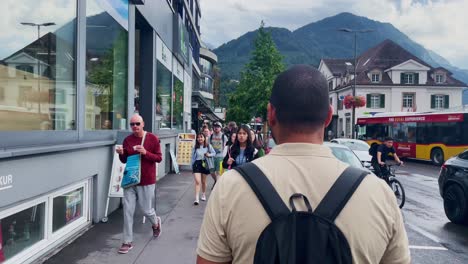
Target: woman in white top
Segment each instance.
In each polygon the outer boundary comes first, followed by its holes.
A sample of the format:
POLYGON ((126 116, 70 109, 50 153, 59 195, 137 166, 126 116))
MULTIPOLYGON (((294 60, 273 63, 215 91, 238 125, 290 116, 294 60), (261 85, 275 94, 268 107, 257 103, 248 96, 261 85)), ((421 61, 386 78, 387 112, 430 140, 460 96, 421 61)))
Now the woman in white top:
POLYGON ((212 146, 207 143, 205 135, 201 132, 197 137, 196 143, 192 151, 192 167, 194 176, 195 184, 195 198, 194 205, 199 205, 199 199, 200 187, 202 191, 201 201, 206 201, 206 180, 207 176, 210 172, 208 166, 207 157, 215 157, 216 153, 212 146))

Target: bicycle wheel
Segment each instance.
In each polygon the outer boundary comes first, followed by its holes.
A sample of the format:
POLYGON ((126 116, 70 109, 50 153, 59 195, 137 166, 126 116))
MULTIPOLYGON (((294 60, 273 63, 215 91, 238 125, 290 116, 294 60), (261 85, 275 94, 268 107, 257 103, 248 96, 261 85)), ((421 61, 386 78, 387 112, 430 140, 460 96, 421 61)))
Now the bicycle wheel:
POLYGON ((393 178, 392 178, 389 180, 389 184, 396 197, 399 208, 403 208, 403 207, 405 203, 405 192, 403 187, 401 183, 397 180, 393 178))

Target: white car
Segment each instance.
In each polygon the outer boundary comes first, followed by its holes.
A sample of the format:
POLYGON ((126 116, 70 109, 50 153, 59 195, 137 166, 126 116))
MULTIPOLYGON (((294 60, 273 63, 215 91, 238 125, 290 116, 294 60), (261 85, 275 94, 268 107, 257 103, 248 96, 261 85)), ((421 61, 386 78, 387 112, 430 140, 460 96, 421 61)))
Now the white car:
POLYGON ((331 143, 335 143, 347 146, 348 147, 353 151, 362 163, 366 168, 371 168, 371 163, 372 157, 369 153, 369 149, 370 147, 365 141, 354 139, 341 138, 337 138, 330 141, 331 143))
POLYGON ((354 152, 349 148, 341 144, 332 143, 328 142, 325 142, 324 145, 330 148, 334 156, 341 161, 353 167, 360 168, 364 168, 363 164, 361 162, 354 152))

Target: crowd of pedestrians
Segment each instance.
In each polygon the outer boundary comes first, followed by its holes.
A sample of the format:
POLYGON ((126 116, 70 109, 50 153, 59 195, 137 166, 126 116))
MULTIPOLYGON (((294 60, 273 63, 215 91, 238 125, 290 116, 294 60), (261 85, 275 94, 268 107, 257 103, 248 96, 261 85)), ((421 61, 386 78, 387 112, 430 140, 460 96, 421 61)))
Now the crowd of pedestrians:
MULTIPOLYGON (((410 253, 402 216, 392 192, 386 183, 375 177, 366 177, 368 172, 350 168, 335 158, 330 149, 323 145, 325 129, 332 120, 333 110, 329 104, 327 81, 319 71, 309 66, 297 65, 279 75, 274 83, 268 107, 268 121, 272 137, 278 145, 265 156, 266 143, 258 128, 252 128, 248 125, 229 122, 225 127, 219 122, 204 126, 197 134, 192 153, 192 168, 195 190, 194 207, 207 200, 206 210, 200 232, 197 251, 197 264, 239 263, 410 263, 410 253), (207 179, 210 174, 214 181, 211 197, 207 198, 207 179)), ((128 155, 141 154, 141 184, 124 190, 124 238, 120 253, 126 253, 133 248, 132 241, 133 214, 137 203, 151 223, 154 237, 161 235, 161 219, 157 217, 151 202, 154 198, 154 186, 156 182, 154 165, 162 159, 158 137, 143 130, 144 122, 140 116, 134 115, 131 120, 132 135, 126 138, 121 149, 117 149, 121 161, 126 162, 128 155)))

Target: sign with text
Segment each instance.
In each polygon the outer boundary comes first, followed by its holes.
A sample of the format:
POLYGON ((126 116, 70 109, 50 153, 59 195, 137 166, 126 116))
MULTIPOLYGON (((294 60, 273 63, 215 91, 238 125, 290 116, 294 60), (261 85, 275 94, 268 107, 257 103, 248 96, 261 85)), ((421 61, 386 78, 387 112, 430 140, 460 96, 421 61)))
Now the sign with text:
POLYGON ((195 143, 196 137, 196 135, 191 133, 180 133, 178 134, 177 163, 180 165, 192 165, 191 162, 192 157, 193 153, 192 154, 193 147, 195 143))
POLYGON ((173 59, 171 50, 164 43, 158 35, 156 38, 156 56, 157 60, 163 64, 169 71, 172 71, 172 67, 173 59))
POLYGON ((464 115, 460 113, 453 114, 439 114, 417 115, 394 116, 388 117, 380 117, 358 118, 358 124, 371 124, 392 123, 398 123, 403 122, 401 123, 410 122, 420 123, 431 122, 460 122, 464 121, 464 115))
POLYGON ((13 187, 13 175, 9 174, 11 175, 4 175, 0 176, 0 191, 3 190, 5 190, 13 187))
POLYGON ((123 197, 123 188, 121 187, 121 183, 126 164, 122 163, 119 158, 119 154, 115 153, 115 148, 120 147, 122 147, 122 145, 116 145, 114 149, 114 154, 113 163, 109 187, 109 191, 108 196, 111 197, 123 197))

